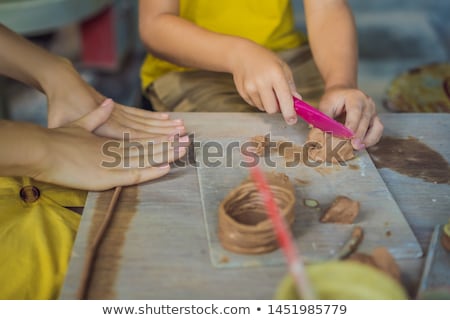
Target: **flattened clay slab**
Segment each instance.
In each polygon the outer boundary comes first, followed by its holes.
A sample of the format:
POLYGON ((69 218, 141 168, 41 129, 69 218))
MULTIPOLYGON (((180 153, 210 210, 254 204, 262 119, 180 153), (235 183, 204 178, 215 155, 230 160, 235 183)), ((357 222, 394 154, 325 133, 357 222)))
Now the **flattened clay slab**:
MULTIPOLYGON (((376 247, 385 246, 396 259, 422 257, 422 250, 409 226, 366 151, 362 151, 344 167, 338 164, 323 164, 315 168, 302 164, 287 168, 285 159, 273 151, 269 161, 263 157, 259 158, 259 163, 264 171, 273 171, 285 173, 295 185, 296 202, 294 207, 295 219, 292 228, 295 240, 307 262, 321 261, 334 257, 348 239, 355 225, 361 226, 365 232, 365 238, 357 251, 371 253, 376 247), (319 219, 339 194, 360 202, 360 212, 353 224, 320 223, 319 219), (303 199, 316 199, 320 205, 316 209, 305 206, 303 199), (296 181, 308 181, 308 183, 296 183, 296 181)), ((202 205, 211 261, 214 266, 220 268, 253 267, 268 265, 282 265, 286 263, 280 249, 266 254, 255 255, 237 254, 223 248, 218 238, 218 210, 220 202, 249 175, 249 169, 239 165, 244 159, 238 148, 233 148, 232 154, 226 154, 212 167, 207 166, 201 146, 195 155, 199 164, 198 173, 202 205)), ((214 139, 224 147, 237 142, 241 145, 253 137, 246 137, 214 139)), ((307 131, 303 132, 293 139, 285 137, 271 137, 276 141, 290 141, 301 146, 306 140, 307 131)), ((268 132, 260 132, 263 137, 268 132)))

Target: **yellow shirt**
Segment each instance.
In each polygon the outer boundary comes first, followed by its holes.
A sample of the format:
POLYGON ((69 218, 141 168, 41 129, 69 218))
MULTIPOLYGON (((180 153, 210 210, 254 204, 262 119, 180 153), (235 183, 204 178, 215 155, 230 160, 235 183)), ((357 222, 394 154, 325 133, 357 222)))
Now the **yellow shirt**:
POLYGON ((0 177, 0 299, 57 299, 64 280, 72 252, 72 248, 80 220, 80 215, 64 207, 84 207, 87 192, 83 191, 68 189, 31 180, 27 178, 0 177), (32 203, 23 200, 23 191, 25 187, 30 188, 33 186, 35 198, 32 203))
MULTIPOLYGON (((247 38, 273 51, 278 51, 297 47, 306 41, 305 36, 296 31, 291 0, 180 0, 180 16, 202 27, 215 32, 247 38)), ((141 81, 143 90, 160 76, 171 71, 183 71, 187 69, 149 55, 148 54, 141 69, 141 81)))

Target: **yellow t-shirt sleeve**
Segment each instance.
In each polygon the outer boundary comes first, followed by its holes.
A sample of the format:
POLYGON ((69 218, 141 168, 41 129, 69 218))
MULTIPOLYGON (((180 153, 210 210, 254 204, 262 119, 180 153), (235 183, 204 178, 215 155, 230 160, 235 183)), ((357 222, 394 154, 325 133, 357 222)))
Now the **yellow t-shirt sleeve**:
MULTIPOLYGON (((265 1, 257 0, 232 0, 222 1, 200 0, 180 0, 180 16, 208 30, 218 33, 237 36, 249 39, 271 50, 276 51, 291 49, 297 47, 306 42, 306 37, 295 29, 295 24, 293 12, 290 0, 265 1)), ((157 58, 148 54, 141 68, 141 82, 143 91, 157 78, 171 71, 182 71, 189 70, 157 58)))

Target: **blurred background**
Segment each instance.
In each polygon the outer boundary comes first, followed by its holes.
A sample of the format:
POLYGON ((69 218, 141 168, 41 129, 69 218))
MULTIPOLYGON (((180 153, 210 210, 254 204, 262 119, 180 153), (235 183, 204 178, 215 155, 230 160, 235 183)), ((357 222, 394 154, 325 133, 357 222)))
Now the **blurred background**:
MULTIPOLYGON (((123 104, 137 106, 141 105, 139 70, 145 54, 145 50, 139 40, 137 29, 137 0, 0 0, 0 22, 54 53, 69 58, 87 81, 103 94, 123 104)), ((395 78, 413 68, 420 68, 431 63, 448 63, 450 59, 450 0, 349 0, 355 16, 358 30, 360 63, 359 64, 359 87, 375 100, 379 112, 389 112, 394 110, 386 108, 388 98, 387 92, 395 78)), ((0 77, 0 118, 6 118, 22 121, 29 121, 46 126, 46 97, 34 90, 7 79, 0 77)), ((306 30, 301 0, 293 0, 298 29, 306 30)))

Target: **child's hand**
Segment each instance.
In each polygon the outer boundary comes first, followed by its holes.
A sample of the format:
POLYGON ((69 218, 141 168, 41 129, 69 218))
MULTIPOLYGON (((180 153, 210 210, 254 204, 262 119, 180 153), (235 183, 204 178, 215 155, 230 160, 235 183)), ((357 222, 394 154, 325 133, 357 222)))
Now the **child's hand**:
POLYGON ((378 142, 382 135, 384 127, 376 113, 376 107, 374 101, 364 93, 358 89, 339 87, 333 87, 326 90, 318 108, 323 112, 334 118, 346 113, 345 122, 345 126, 349 128, 355 133, 355 137, 352 141, 352 144, 355 149, 361 149, 372 146, 378 142))
MULTIPOLYGON (((56 77, 59 83, 48 86, 50 89, 46 91, 48 99, 48 128, 54 128, 59 127, 76 120, 94 110, 106 99, 99 93, 82 79, 73 67, 70 62, 62 61, 59 74, 62 76, 56 77)), ((96 134, 106 137, 115 138, 122 138, 124 132, 128 132, 131 138, 148 138, 160 136, 172 136, 178 134, 182 135, 186 132, 183 121, 179 119, 174 120, 170 120, 168 114, 152 112, 115 103, 114 109, 111 115, 105 123, 95 130, 96 134)))
POLYGON ((286 122, 291 125, 297 123, 297 116, 294 109, 292 96, 300 97, 296 90, 291 70, 288 65, 284 62, 274 53, 250 41, 242 41, 242 47, 235 48, 236 55, 231 63, 231 69, 236 87, 240 95, 246 102, 262 111, 269 113, 275 113, 281 111, 286 122))
MULTIPOLYGON (((130 140, 128 144, 123 141, 103 138, 90 132, 107 121, 111 114, 114 106, 111 100, 107 100, 103 105, 80 119, 63 127, 52 129, 41 129, 44 135, 43 137, 38 136, 34 144, 35 148, 41 149, 40 156, 29 169, 28 175, 38 180, 74 188, 89 190, 103 190, 122 185, 131 185, 158 178, 168 173, 170 169, 169 163, 184 155, 187 147, 174 148, 171 143, 160 138, 135 140, 130 140), (142 148, 135 147, 138 143, 142 148)), ((184 137, 178 140, 187 146, 188 137, 184 137)))

